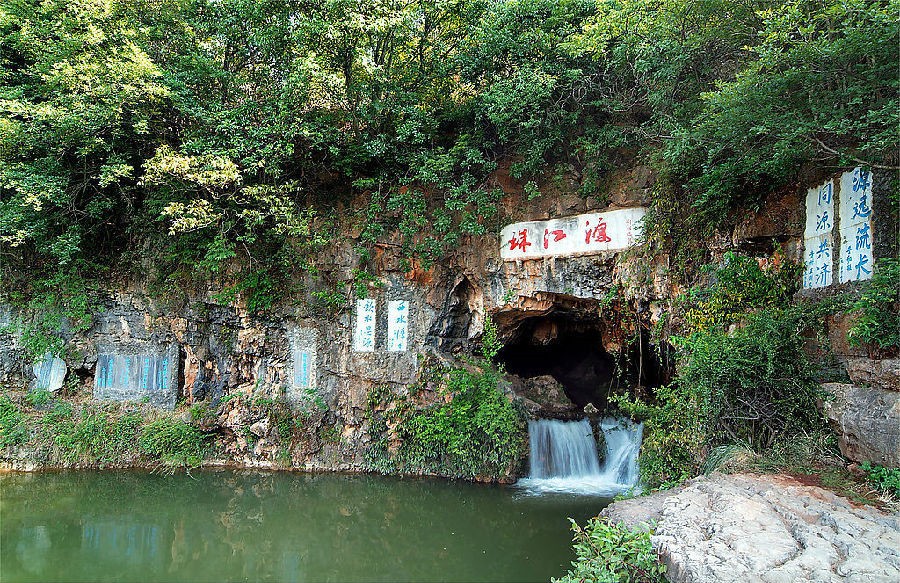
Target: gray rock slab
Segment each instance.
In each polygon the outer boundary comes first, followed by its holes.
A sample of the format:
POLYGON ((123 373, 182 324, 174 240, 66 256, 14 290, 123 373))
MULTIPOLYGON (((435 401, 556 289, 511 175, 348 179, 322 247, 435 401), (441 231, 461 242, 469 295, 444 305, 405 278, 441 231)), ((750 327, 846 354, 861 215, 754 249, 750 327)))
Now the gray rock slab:
POLYGON ((40 360, 34 363, 32 370, 35 378, 33 385, 35 390, 46 390, 51 392, 55 392, 62 388, 67 371, 65 360, 48 353, 40 360))
POLYGON ((900 392, 890 391, 875 387, 861 387, 849 384, 837 383, 827 383, 822 387, 833 395, 833 399, 823 403, 822 408, 831 425, 838 435, 841 452, 850 459, 861 462, 865 461, 894 468, 900 467, 900 392))
POLYGON ((865 357, 858 357, 850 356, 845 358, 845 364, 850 378, 855 385, 868 385, 878 388, 894 391, 900 391, 900 358, 880 359, 873 359, 865 357))
POLYGON ((517 393, 524 399, 525 406, 530 415, 537 417, 552 417, 559 414, 572 413, 578 411, 575 405, 565 394, 563 385, 550 375, 542 375, 523 380, 517 393))
POLYGON ((612 520, 633 526, 653 520, 657 523, 652 542, 668 569, 667 576, 673 583, 754 582, 837 582, 894 583, 900 580, 900 517, 883 513, 873 508, 855 506, 847 500, 819 487, 806 485, 785 476, 728 475, 714 474, 693 480, 675 490, 615 503, 602 512, 612 520))

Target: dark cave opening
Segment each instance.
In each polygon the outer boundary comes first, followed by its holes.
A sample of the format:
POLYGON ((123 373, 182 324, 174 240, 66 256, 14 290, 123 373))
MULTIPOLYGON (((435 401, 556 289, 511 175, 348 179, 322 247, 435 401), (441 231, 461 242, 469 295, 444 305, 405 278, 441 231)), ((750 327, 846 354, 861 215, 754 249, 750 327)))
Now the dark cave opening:
POLYGON ((604 340, 610 326, 600 319, 562 311, 553 311, 545 315, 528 317, 520 320, 507 329, 506 341, 498 357, 508 373, 526 379, 547 375, 552 376, 564 389, 566 396, 579 410, 591 402, 599 411, 606 410, 610 393, 637 386, 655 388, 669 380, 671 349, 667 344, 662 351, 651 343, 649 331, 642 330, 640 336, 631 333, 625 343, 604 340))

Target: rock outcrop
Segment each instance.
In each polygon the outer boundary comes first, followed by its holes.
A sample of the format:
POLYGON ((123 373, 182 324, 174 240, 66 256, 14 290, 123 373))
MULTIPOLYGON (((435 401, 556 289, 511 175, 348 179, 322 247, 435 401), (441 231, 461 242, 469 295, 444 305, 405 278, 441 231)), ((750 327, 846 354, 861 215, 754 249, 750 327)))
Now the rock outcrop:
POLYGON ((549 417, 570 416, 576 414, 578 411, 571 401, 566 397, 563 385, 550 375, 543 375, 526 379, 521 383, 521 387, 515 391, 523 400, 526 409, 533 417, 549 417))
POLYGON ((869 385, 891 391, 900 391, 900 358, 880 359, 874 359, 865 357, 845 358, 845 366, 852 381, 857 384, 869 385))
POLYGON ((700 477, 675 490, 615 503, 602 512, 611 520, 635 526, 655 519, 656 526, 652 541, 668 569, 667 576, 674 583, 755 582, 777 583, 822 582, 892 583, 900 580, 900 517, 883 513, 875 509, 855 506, 849 501, 821 488, 803 484, 786 476, 727 475, 715 474, 710 477, 700 477))
POLYGON ((849 384, 837 383, 827 383, 823 386, 834 398, 823 403, 822 407, 831 425, 838 435, 838 441, 841 452, 849 459, 861 462, 865 461, 894 468, 900 467, 900 392, 887 390, 876 387, 861 387, 849 384))

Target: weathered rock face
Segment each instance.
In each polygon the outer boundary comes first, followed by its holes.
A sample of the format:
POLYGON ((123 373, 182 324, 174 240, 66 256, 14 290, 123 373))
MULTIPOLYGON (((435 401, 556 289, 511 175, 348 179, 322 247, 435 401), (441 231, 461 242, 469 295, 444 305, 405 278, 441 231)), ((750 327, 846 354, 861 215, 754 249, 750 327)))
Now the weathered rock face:
POLYGON ((652 519, 658 522, 651 542, 668 568, 667 577, 674 583, 751 582, 784 583, 817 581, 830 582, 889 583, 900 579, 900 517, 886 515, 874 509, 856 507, 847 500, 815 486, 804 485, 787 476, 716 475, 700 477, 675 490, 615 503, 602 512, 614 522, 624 522, 632 527, 652 519))
POLYGON ((526 409, 532 417, 567 417, 577 414, 578 410, 570 399, 566 397, 563 385, 553 377, 549 375, 542 375, 526 379, 521 382, 521 386, 514 391, 523 398, 526 409))
MULTIPOLYGON (((109 295, 87 332, 67 335, 69 374, 82 380, 81 392, 91 392, 96 399, 143 401, 170 409, 178 399, 189 404, 204 401, 222 414, 217 422, 206 423, 208 430, 217 430, 229 443, 223 445, 232 462, 255 466, 274 465, 278 447, 262 435, 266 414, 250 405, 256 400, 284 399, 311 424, 311 439, 297 447, 291 465, 313 469, 361 469, 368 438, 365 412, 368 392, 377 387, 405 387, 418 380, 419 360, 441 304, 431 306, 428 290, 387 273, 374 293, 378 318, 374 328, 377 350, 363 353, 352 350, 353 306, 337 313, 318 311, 308 305, 298 308, 287 307, 256 319, 240 306, 222 306, 203 296, 176 306, 151 298, 138 288, 109 295), (409 350, 392 352, 385 349, 388 331, 386 305, 395 300, 405 300, 409 307, 409 350), (233 402, 218 407, 218 401, 226 395, 246 396, 240 407, 233 402), (246 440, 245 430, 258 439, 246 440)), ((7 332, 10 338, 0 355, 0 380, 10 386, 27 387, 32 369, 14 333, 7 332)), ((4 318, 14 324, 20 315, 7 308, 4 318)))
POLYGON ((835 398, 823 403, 822 407, 832 426, 838 435, 841 452, 850 459, 861 462, 865 461, 894 468, 900 467, 900 392, 890 391, 875 387, 863 387, 839 383, 828 383, 822 386, 835 398))
POLYGON ((900 391, 900 358, 892 358, 876 359, 864 357, 847 357, 844 362, 851 380, 856 384, 872 386, 891 391, 900 391))
MULTIPOLYGON (((628 385, 657 386, 667 382, 671 369, 657 358, 667 347, 651 346, 649 331, 681 291, 674 282, 667 257, 633 248, 627 251, 503 262, 497 232, 464 239, 447 259, 427 270, 405 268, 396 239, 378 242, 367 266, 354 251, 360 231, 349 223, 332 250, 315 261, 323 280, 304 280, 306 290, 341 294, 349 300, 345 306, 327 308, 311 294, 288 299, 264 315, 252 316, 243 305, 222 305, 211 287, 186 291, 178 298, 151 296, 146 282, 137 281, 108 292, 90 330, 76 334, 64 328, 59 332, 67 344, 67 377, 98 398, 145 400, 164 407, 202 402, 217 410, 218 420, 207 424, 232 438, 226 449, 242 463, 275 464, 276 449, 269 434, 258 436, 264 415, 248 404, 254 399, 284 398, 298 412, 308 413, 309 403, 322 401, 324 411, 308 416, 315 435, 307 445, 292 449, 291 466, 358 470, 370 440, 366 398, 374 391, 398 393, 420 380, 424 362, 460 363, 460 357, 477 353, 487 315, 491 316, 507 346, 500 359, 521 378, 511 386, 536 415, 566 416, 590 403, 602 410, 609 388, 628 385), (361 315, 351 281, 363 266, 377 277, 361 291, 371 303, 370 350, 354 349, 361 315), (390 325, 391 308, 404 301, 407 318, 401 331, 390 325), (247 403, 218 405, 222 396, 245 395, 247 403), (394 343, 402 331, 405 345, 399 350, 394 343), (256 426, 248 442, 242 430, 256 426), (344 282, 336 289, 324 282, 344 282)), ((655 178, 645 166, 619 171, 610 180, 608 196, 578 196, 564 185, 549 185, 543 196, 529 201, 504 165, 492 179, 509 195, 502 202, 504 221, 532 221, 645 206, 655 178)), ((717 252, 734 247, 764 255, 781 243, 790 258, 799 258, 802 247, 802 202, 795 193, 779 193, 758 213, 747 216, 733 234, 721 234, 713 246, 717 252)), ((31 316, 0 305, 0 383, 24 388, 33 376, 14 324, 31 316)), ((839 345, 838 360, 860 382, 889 384, 897 380, 897 360, 869 365, 864 351, 839 345)), ((426 390, 420 406, 440 398, 426 390)))

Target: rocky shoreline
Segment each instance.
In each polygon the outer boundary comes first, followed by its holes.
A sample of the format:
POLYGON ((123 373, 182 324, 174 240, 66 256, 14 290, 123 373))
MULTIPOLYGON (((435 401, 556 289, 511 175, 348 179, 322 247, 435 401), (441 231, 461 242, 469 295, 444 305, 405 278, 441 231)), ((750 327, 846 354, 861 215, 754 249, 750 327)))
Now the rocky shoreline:
POLYGON ((639 528, 655 525, 651 543, 666 567, 668 579, 674 583, 752 582, 778 583, 809 582, 895 582, 900 580, 900 513, 889 514, 872 507, 858 505, 829 491, 785 475, 715 474, 696 478, 674 489, 614 503, 601 513, 612 521, 639 528))

